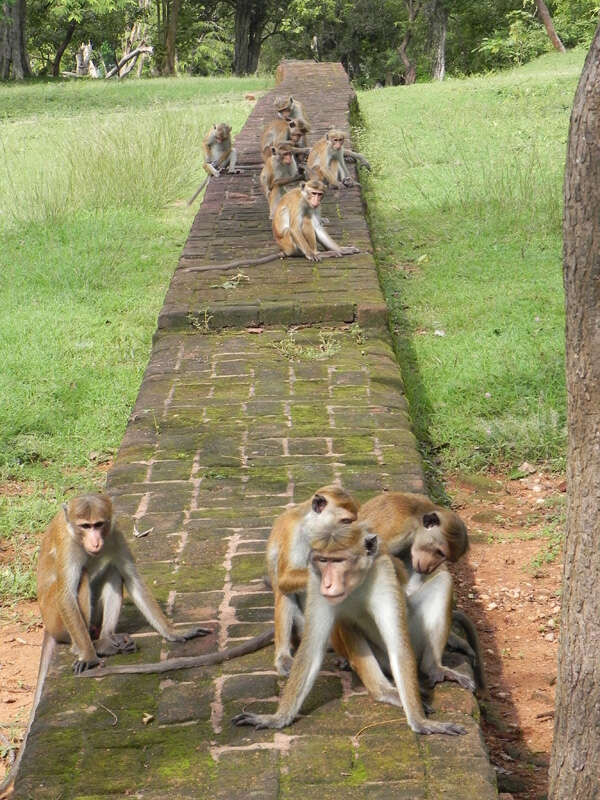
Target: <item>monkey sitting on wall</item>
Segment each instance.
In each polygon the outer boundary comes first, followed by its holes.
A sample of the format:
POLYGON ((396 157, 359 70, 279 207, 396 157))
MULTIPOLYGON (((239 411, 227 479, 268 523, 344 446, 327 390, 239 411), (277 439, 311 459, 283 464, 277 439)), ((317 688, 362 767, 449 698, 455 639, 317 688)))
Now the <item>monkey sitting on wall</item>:
POLYGON ((324 185, 319 181, 311 180, 285 194, 278 203, 273 216, 272 225, 274 238, 281 250, 288 256, 302 254, 310 261, 319 261, 321 257, 317 249, 317 241, 337 257, 359 252, 355 247, 341 247, 326 233, 318 212, 325 190, 324 185))
POLYGON ((244 711, 233 718, 233 724, 280 729, 292 723, 312 687, 320 669, 330 636, 336 624, 341 625, 353 636, 352 651, 370 673, 370 690, 377 699, 403 707, 411 730, 421 734, 441 733, 453 735, 466 733, 465 727, 454 723, 428 720, 424 715, 419 690, 416 665, 409 635, 405 594, 398 579, 394 562, 377 535, 372 533, 365 523, 358 522, 347 525, 339 525, 311 538, 304 632, 276 711, 272 714, 258 714, 244 711), (379 666, 378 655, 386 660, 395 685, 390 683, 379 666))
POLYGON ((292 96, 276 96, 274 99, 273 104, 278 117, 288 120, 286 121, 301 119, 308 123, 308 118, 305 113, 301 102, 296 99, 292 96))
POLYGON ((218 177, 222 171, 226 168, 229 173, 236 173, 237 153, 236 149, 232 147, 231 136, 231 126, 224 123, 215 124, 203 140, 203 145, 205 156, 203 167, 209 176, 218 177))
POLYGON ((135 651, 135 643, 129 635, 115 633, 122 603, 123 583, 135 604, 154 628, 169 641, 183 641, 211 633, 209 629, 197 626, 185 629, 175 628, 168 620, 138 573, 133 557, 123 535, 116 526, 110 497, 100 494, 87 494, 73 499, 59 510, 43 534, 37 569, 38 600, 45 629, 36 687, 27 727, 19 753, 9 773, 0 786, 0 799, 11 797, 25 746, 42 693, 44 683, 57 642, 70 643, 76 656, 72 671, 78 675, 102 663, 101 657, 135 651), (96 641, 91 641, 90 625, 99 627, 99 635, 96 641))
POLYGON ((364 156, 345 147, 346 134, 340 130, 332 129, 313 146, 308 156, 306 167, 308 178, 321 180, 332 188, 338 188, 340 184, 348 187, 352 186, 353 182, 345 162, 345 155, 350 156, 370 171, 370 164, 364 156))
POLYGON ((183 641, 210 633, 208 629, 197 626, 186 629, 176 629, 168 620, 142 579, 123 535, 116 526, 110 497, 99 494, 90 494, 74 498, 57 513, 44 533, 41 545, 37 571, 38 599, 46 632, 57 642, 70 642, 76 657, 73 667, 75 673, 97 666, 101 657, 134 650, 136 645, 128 635, 115 633, 121 608, 124 584, 132 600, 155 630, 169 641, 183 641), (90 636, 90 624, 99 627, 99 637, 94 643, 90 636))
POLYGON ((275 654, 274 664, 279 675, 288 676, 292 662, 292 638, 293 628, 299 637, 304 629, 304 598, 308 576, 308 563, 311 536, 340 524, 350 524, 356 520, 359 506, 343 488, 333 485, 319 488, 310 499, 284 511, 275 521, 268 540, 266 557, 270 584, 274 594, 275 654))
POLYGON ((301 180, 297 164, 294 157, 292 145, 288 142, 280 142, 277 146, 271 148, 271 155, 267 160, 260 174, 260 182, 269 205, 270 213, 270 218, 272 218, 276 207, 286 191, 284 187, 288 186, 301 180))
MULTIPOLYGON (((442 654, 447 644, 453 649, 465 653, 471 660, 478 686, 485 690, 486 684, 479 638, 473 622, 462 612, 453 610, 453 580, 444 562, 456 562, 469 548, 467 530, 463 520, 453 511, 435 504, 425 495, 396 492, 388 492, 373 497, 360 508, 359 519, 371 526, 385 542, 389 552, 403 561, 408 578, 404 587, 407 594, 411 635, 420 671, 430 687, 444 680, 451 680, 474 692, 476 687, 470 677, 442 664, 442 654), (467 635, 467 642, 450 631, 453 620, 459 622, 467 635)), ((353 664, 342 643, 335 648, 353 664)))

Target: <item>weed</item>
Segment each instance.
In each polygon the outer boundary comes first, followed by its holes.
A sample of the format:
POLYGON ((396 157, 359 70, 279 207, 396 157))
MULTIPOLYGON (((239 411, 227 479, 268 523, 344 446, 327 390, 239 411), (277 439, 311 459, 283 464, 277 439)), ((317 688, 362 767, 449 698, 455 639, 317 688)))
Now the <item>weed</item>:
POLYGON ((191 326, 198 332, 204 334, 210 333, 210 323, 214 316, 209 313, 208 309, 205 309, 200 316, 190 313, 187 315, 187 319, 191 326))
POLYGON ((341 345, 338 339, 339 331, 320 331, 318 335, 319 342, 317 345, 307 344, 301 344, 296 341, 297 330, 290 329, 285 338, 277 342, 274 342, 272 346, 282 355, 289 360, 311 360, 316 361, 328 359, 340 351, 341 345))

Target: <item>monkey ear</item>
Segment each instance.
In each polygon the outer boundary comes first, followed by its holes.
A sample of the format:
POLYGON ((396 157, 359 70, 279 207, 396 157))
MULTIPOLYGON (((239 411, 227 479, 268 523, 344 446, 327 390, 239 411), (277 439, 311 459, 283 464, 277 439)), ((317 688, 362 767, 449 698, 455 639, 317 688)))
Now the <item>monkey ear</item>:
POLYGON ((327 504, 327 501, 325 497, 319 494, 315 494, 312 500, 312 508, 315 513, 320 514, 327 504))
POLYGON ((379 540, 377 534, 367 534, 364 539, 364 544, 367 555, 375 556, 378 551, 379 540))
POLYGON ((426 529, 434 527, 440 527, 440 520, 438 514, 435 512, 431 512, 423 515, 423 525, 426 529))
POLYGON ((68 522, 68 507, 66 503, 62 503, 62 509, 67 520, 68 522))
POLYGON ((277 152, 275 147, 273 146, 271 146, 271 149, 272 155, 275 155, 276 153, 277 152))

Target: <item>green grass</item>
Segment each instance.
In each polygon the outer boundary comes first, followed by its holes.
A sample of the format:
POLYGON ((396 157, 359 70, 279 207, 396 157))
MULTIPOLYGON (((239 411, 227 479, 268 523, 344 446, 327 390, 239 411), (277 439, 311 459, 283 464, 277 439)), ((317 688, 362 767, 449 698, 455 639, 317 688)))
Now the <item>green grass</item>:
POLYGON ((102 464, 118 447, 146 365, 158 312, 199 202, 190 210, 185 203, 203 178, 201 140, 213 122, 228 121, 237 133, 252 107, 243 94, 268 87, 265 79, 178 79, 112 83, 99 81, 55 82, 0 86, 0 345, 0 602, 34 596, 33 566, 39 534, 66 495, 105 485, 102 464))
POLYGON ((585 53, 575 51, 563 56, 551 53, 524 67, 483 78, 393 88, 359 93, 358 143, 375 168, 365 189, 382 283, 390 308, 413 418, 430 474, 449 469, 479 470, 490 466, 513 467, 525 459, 561 470, 565 455, 564 315, 561 264, 561 219, 562 183, 570 110, 585 53))

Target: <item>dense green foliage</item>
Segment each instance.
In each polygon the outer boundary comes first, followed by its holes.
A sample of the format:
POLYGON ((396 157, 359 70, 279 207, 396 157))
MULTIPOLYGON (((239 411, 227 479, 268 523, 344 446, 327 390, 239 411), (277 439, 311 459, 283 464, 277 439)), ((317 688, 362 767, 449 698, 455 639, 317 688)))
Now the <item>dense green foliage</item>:
MULTIPOLYGON (((535 0, 208 0, 200 5, 186 0, 159 0, 151 4, 128 0, 14 0, 26 4, 28 19, 27 47, 35 74, 60 74, 57 53, 64 46, 61 70, 75 71, 75 55, 82 42, 92 43, 94 64, 104 73, 123 55, 141 45, 153 47, 140 69, 144 75, 188 72, 200 76, 254 71, 260 53, 259 69, 271 72, 282 58, 312 58, 341 61, 358 86, 369 87, 379 83, 413 82, 412 69, 419 80, 431 79, 442 40, 446 74, 456 76, 478 73, 526 62, 553 48, 537 13, 535 0)), ((598 21, 599 0, 548 0, 547 4, 559 36, 567 47, 588 46, 598 21)))
POLYGON ((570 108, 583 58, 583 51, 548 55, 524 67, 491 77, 366 92, 358 95, 364 127, 357 131, 360 147, 376 168, 368 182, 367 199, 382 279, 390 305, 413 418, 427 460, 445 470, 519 464, 523 459, 563 467, 565 454, 564 315, 561 270, 561 191, 570 108))
POLYGON ((59 499, 71 490, 104 485, 103 465, 118 446, 146 364, 158 311, 195 212, 184 203, 203 179, 201 138, 213 122, 226 119, 239 131, 251 107, 242 96, 265 85, 256 79, 184 79, 116 83, 94 82, 0 87, 0 106, 7 116, 0 120, 0 289, 3 300, 0 339, 0 538, 13 543, 17 560, 13 566, 0 569, 0 596, 32 593, 31 558, 37 540, 31 533, 44 527, 59 499))

